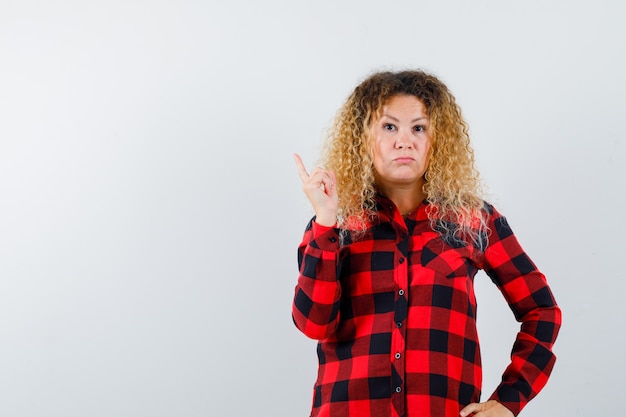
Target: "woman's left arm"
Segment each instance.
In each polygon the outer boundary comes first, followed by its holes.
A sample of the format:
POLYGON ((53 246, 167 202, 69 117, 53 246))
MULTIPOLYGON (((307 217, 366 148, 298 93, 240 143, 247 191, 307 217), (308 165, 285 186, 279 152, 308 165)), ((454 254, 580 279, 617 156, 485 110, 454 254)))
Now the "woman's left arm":
POLYGON ((561 311, 557 305, 545 278, 521 247, 504 217, 491 206, 487 206, 491 213, 489 242, 484 254, 483 268, 505 297, 517 321, 521 322, 521 327, 514 343, 511 355, 511 362, 503 374, 501 383, 489 399, 494 400, 508 408, 514 415, 518 415, 523 408, 545 385, 553 368, 556 358, 552 350, 561 324, 561 311))

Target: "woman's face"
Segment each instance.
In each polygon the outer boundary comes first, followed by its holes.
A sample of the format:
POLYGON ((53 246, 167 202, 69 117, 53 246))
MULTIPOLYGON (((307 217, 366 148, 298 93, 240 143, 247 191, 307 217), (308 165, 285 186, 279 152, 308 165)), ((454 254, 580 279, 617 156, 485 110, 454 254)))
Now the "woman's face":
POLYGON ((431 140, 429 132, 429 120, 425 106, 417 97, 409 95, 397 95, 390 98, 383 107, 381 118, 373 122, 370 128, 372 135, 372 155, 376 176, 377 185, 384 190, 399 188, 417 187, 417 191, 421 191, 423 184, 423 176, 427 168, 429 151, 431 144, 431 140))

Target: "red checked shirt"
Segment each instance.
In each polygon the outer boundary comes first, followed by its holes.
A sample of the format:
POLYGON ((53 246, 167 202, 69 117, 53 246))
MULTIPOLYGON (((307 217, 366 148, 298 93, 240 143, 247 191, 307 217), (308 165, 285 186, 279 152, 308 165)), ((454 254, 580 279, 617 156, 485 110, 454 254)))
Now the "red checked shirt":
POLYGON ((431 228, 424 202, 409 218, 404 218, 389 199, 379 197, 379 220, 360 238, 341 238, 338 229, 321 226, 313 221, 309 223, 299 250, 300 273, 293 303, 293 318, 296 325, 305 335, 318 340, 319 371, 314 390, 311 416, 329 417, 458 417, 460 410, 469 403, 481 401, 481 360, 476 324, 476 303, 473 280, 477 271, 482 268, 502 292, 521 326, 513 347, 510 366, 504 372, 502 382, 490 398, 501 402, 516 415, 545 385, 555 361, 552 349, 561 321, 561 313, 543 276, 523 251, 504 218, 489 204, 484 205, 490 216, 486 250, 458 241, 445 241, 439 233, 431 228))

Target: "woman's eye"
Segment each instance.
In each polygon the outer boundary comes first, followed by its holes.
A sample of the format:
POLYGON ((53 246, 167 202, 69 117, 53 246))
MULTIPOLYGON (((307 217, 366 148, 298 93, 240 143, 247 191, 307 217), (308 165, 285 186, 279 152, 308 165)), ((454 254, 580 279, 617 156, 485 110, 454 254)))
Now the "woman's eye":
POLYGON ((418 132, 424 132, 426 130, 425 127, 426 126, 420 125, 414 127, 414 130, 418 132))
POLYGON ((392 124, 386 123, 384 124, 383 125, 383 129, 391 131, 395 130, 395 126, 392 124))

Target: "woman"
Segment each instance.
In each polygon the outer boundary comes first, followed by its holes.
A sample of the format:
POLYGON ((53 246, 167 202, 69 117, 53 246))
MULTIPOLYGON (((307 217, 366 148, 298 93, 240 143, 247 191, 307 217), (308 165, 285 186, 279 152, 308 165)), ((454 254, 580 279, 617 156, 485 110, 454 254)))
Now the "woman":
POLYGON ((357 86, 337 116, 322 159, 323 166, 308 173, 299 155, 295 156, 304 191, 315 212, 299 248, 299 276, 293 304, 293 321, 305 335, 318 340, 319 373, 314 392, 312 416, 347 416, 370 417, 397 416, 417 417, 466 416, 489 417, 517 415, 545 384, 556 360, 551 350, 561 323, 561 313, 543 276, 521 248, 503 216, 494 207, 482 200, 467 129, 453 95, 438 78, 420 71, 375 73, 357 86), (503 375, 502 381, 488 401, 481 403, 481 362, 476 325, 476 302, 473 289, 473 277, 482 268, 500 289, 522 327, 513 345, 512 360, 503 375))

